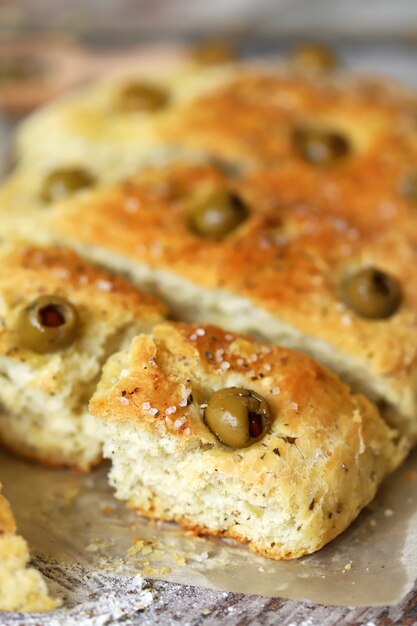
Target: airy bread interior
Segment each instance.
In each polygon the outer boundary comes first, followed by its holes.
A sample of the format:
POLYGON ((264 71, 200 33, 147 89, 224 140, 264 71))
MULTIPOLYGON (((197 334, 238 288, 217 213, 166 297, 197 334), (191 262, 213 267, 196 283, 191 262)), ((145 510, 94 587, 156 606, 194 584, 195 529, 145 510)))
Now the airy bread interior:
POLYGON ((20 455, 54 465, 70 465, 85 471, 101 460, 101 446, 97 436, 95 424, 87 408, 88 401, 93 393, 99 379, 102 366, 110 355, 128 345, 133 336, 141 330, 146 330, 146 326, 132 321, 128 327, 112 336, 107 336, 99 333, 91 338, 83 353, 53 355, 42 371, 24 362, 16 362, 6 356, 0 357, 0 438, 3 444, 20 455), (66 382, 62 386, 59 393, 50 394, 44 389, 31 386, 30 381, 36 376, 52 376, 55 369, 66 382))

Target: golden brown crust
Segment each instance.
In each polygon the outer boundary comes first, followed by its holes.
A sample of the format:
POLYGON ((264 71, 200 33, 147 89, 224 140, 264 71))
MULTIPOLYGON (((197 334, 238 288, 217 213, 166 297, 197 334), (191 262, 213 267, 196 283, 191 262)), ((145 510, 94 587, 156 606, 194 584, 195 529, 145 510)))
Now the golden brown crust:
MULTIPOLYGON (((361 214, 359 202, 346 209, 344 203, 334 207, 323 191, 316 198, 312 191, 320 189, 320 178, 306 177, 306 188, 296 186, 297 178, 290 168, 267 172, 259 171, 238 179, 229 179, 212 166, 193 166, 184 164, 142 173, 125 183, 98 191, 83 199, 58 206, 50 212, 46 227, 51 237, 90 249, 108 250, 130 263, 134 272, 135 264, 168 271, 206 289, 220 289, 237 296, 241 296, 303 334, 322 341, 370 371, 371 376, 384 378, 388 394, 408 418, 414 415, 416 404, 414 385, 417 369, 417 297, 414 287, 417 280, 417 250, 407 233, 416 218, 406 215, 402 222, 398 216, 377 220, 367 211, 361 214), (397 313, 388 319, 372 321, 361 318, 350 311, 341 298, 341 281, 358 267, 375 266, 397 278, 402 289, 402 303, 397 313), (198 198, 212 188, 224 188, 239 193, 250 209, 250 218, 222 241, 216 242, 198 237, 188 227, 188 211, 198 198)), ((353 190, 351 182, 345 182, 345 186, 353 190)))
MULTIPOLYGON (((0 291, 4 308, 3 325, 0 331, 0 354, 24 362, 29 359, 31 365, 36 366, 47 362, 49 356, 39 355, 21 347, 16 327, 17 316, 22 309, 39 296, 53 294, 68 298, 78 309, 83 325, 92 327, 104 321, 108 325, 111 334, 111 323, 116 328, 135 318, 151 325, 161 319, 166 310, 163 304, 155 298, 140 291, 127 280, 91 264, 70 250, 58 247, 42 247, 24 243, 18 243, 10 246, 4 246, 0 251, 1 258, 0 269, 0 291)), ((48 381, 44 379, 43 384, 45 390, 51 393, 56 390, 56 377, 48 381)))
MULTIPOLYGON (((183 452, 181 468, 186 467, 187 452, 193 457, 193 468, 186 469, 189 485, 202 484, 199 498, 204 498, 204 477, 218 477, 220 485, 230 479, 246 497, 257 499, 267 494, 268 507, 293 511, 304 529, 294 543, 284 541, 277 519, 277 540, 268 543, 260 536, 253 539, 243 523, 207 524, 189 511, 173 511, 164 494, 163 486, 153 485, 151 495, 141 504, 141 485, 129 497, 130 504, 147 516, 176 521, 199 532, 230 536, 251 543, 252 549, 272 558, 291 558, 316 550, 342 532, 374 494, 379 483, 402 459, 404 453, 393 443, 395 433, 387 428, 377 411, 363 396, 355 395, 333 374, 306 355, 256 341, 246 336, 226 332, 212 326, 165 323, 154 328, 153 338, 141 336, 134 340, 128 353, 122 353, 109 360, 96 393, 90 403, 90 409, 94 415, 115 426, 120 435, 126 427, 132 438, 147 434, 156 441, 166 437, 174 439, 176 450, 183 452), (201 407, 216 389, 233 386, 246 387, 262 395, 268 401, 273 417, 271 430, 261 441, 247 448, 234 450, 221 443, 206 426, 201 407)), ((162 454, 157 462, 169 468, 172 461, 162 454)), ((117 451, 117 439, 109 439, 110 448, 117 451)), ((204 507, 211 507, 209 495, 204 507)), ((115 451, 113 461, 118 462, 115 451)), ((229 506, 233 508, 233 495, 229 506)))
MULTIPOLYGON (((352 397, 349 388, 327 369, 303 353, 277 346, 269 346, 248 336, 225 331, 215 326, 167 322, 153 327, 153 338, 141 335, 134 339, 130 348, 129 363, 123 365, 124 374, 119 380, 120 366, 118 355, 106 364, 105 374, 90 404, 91 411, 96 416, 137 423, 142 428, 154 430, 158 422, 164 422, 168 432, 185 439, 197 436, 209 442, 216 441, 197 414, 190 414, 188 407, 194 400, 190 399, 190 391, 187 387, 187 380, 199 386, 204 397, 204 387, 210 388, 210 379, 220 382, 231 375, 249 380, 251 388, 263 395, 267 393, 268 399, 276 413, 285 415, 285 423, 278 426, 282 436, 297 436, 302 413, 302 428, 306 428, 309 420, 314 427, 319 421, 321 430, 330 427, 336 418, 333 405, 352 409, 357 404, 372 414, 377 415, 376 409, 360 395, 352 397), (142 405, 149 402, 151 406, 144 409, 142 405), (168 409, 175 406, 172 414, 168 409), (178 419, 182 425, 175 424, 178 419)), ((354 425, 347 435, 356 438, 358 429, 354 425)), ((313 440, 309 439, 308 446, 314 446, 313 440)))
POLYGON ((285 162, 300 160, 291 137, 294 127, 304 125, 325 128, 342 132, 352 144, 352 158, 346 159, 342 166, 345 175, 359 169, 377 169, 381 172, 394 161, 412 163, 417 148, 415 136, 417 98, 414 93, 392 82, 374 78, 356 76, 347 72, 312 75, 291 71, 279 66, 251 68, 247 66, 238 69, 232 78, 217 89, 208 92, 176 108, 164 123, 163 130, 166 134, 166 140, 202 150, 214 155, 241 162, 258 165, 280 165, 285 162))

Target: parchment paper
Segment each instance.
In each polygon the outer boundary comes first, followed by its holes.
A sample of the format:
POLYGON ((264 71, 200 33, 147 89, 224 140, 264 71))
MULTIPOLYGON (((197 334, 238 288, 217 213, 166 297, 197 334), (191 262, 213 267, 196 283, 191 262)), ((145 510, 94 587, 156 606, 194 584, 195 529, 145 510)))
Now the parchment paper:
POLYGON ((64 564, 70 574, 72 569, 80 567, 100 575, 134 576, 140 574, 146 577, 234 592, 284 597, 296 600, 307 600, 328 605, 351 606, 396 604, 411 588, 417 576, 417 453, 413 454, 406 464, 384 484, 376 500, 343 535, 314 555, 293 561, 277 562, 254 555, 247 548, 232 541, 193 537, 178 529, 176 525, 152 522, 140 517, 115 500, 106 480, 107 467, 103 465, 89 475, 40 467, 0 453, 0 474, 5 494, 11 500, 20 531, 28 541, 40 569, 48 569, 48 563, 64 564))

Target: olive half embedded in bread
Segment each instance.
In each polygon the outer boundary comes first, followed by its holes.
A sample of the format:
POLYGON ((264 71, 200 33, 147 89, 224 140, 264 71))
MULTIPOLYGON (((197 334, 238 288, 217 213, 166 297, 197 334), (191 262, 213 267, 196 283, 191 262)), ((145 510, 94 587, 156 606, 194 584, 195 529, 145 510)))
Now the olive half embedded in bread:
POLYGON ((232 387, 218 390, 209 398, 205 414, 205 420, 209 428, 221 442, 232 447, 241 448, 249 446, 263 438, 269 429, 271 422, 271 412, 268 403, 260 394, 244 388, 232 387))

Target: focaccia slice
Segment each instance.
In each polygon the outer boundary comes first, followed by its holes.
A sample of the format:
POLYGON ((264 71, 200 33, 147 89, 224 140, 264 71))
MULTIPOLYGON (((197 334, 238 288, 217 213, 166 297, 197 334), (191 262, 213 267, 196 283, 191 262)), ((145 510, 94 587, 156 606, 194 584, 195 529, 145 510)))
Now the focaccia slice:
POLYGON ((90 410, 99 420, 104 446, 104 455, 111 460, 110 481, 116 490, 116 495, 142 514, 156 519, 175 520, 193 532, 232 537, 248 543, 252 550, 274 559, 288 559, 314 552, 342 532, 374 496, 380 482, 402 460, 404 452, 396 443, 396 433, 387 426, 375 407, 361 395, 355 395, 332 373, 305 354, 264 343, 211 326, 167 323, 155 327, 151 337, 142 335, 134 339, 129 349, 110 358, 104 369, 102 379, 90 403, 90 410), (245 409, 213 400, 218 392, 252 397, 245 409))
POLYGON ((71 251, 56 247, 44 248, 21 243, 2 247, 0 252, 0 441, 21 455, 55 465, 71 465, 85 470, 101 459, 101 448, 86 406, 100 376, 102 365, 111 354, 127 344, 137 332, 146 332, 164 317, 165 307, 153 298, 142 293, 125 279, 116 277, 83 260, 71 251))

